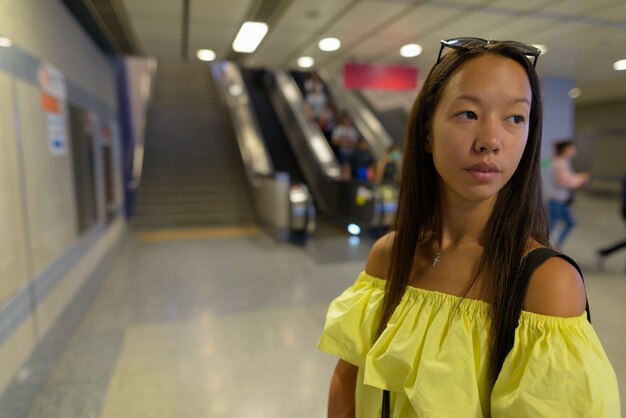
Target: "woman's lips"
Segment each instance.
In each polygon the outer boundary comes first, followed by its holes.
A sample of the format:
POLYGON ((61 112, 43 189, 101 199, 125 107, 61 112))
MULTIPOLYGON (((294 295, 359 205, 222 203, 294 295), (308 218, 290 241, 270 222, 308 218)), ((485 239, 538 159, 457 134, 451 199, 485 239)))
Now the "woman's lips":
POLYGON ((493 180, 497 177, 500 172, 499 168, 495 164, 491 163, 482 162, 473 165, 465 169, 473 178, 482 182, 489 182, 493 180))

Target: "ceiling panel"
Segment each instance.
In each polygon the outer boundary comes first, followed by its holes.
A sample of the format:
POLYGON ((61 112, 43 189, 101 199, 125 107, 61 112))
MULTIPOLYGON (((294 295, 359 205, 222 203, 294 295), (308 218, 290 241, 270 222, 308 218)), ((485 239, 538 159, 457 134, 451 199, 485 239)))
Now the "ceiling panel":
POLYGON ((404 4, 390 3, 392 4, 373 1, 364 1, 356 6, 349 14, 345 16, 325 31, 328 36, 334 36, 340 39, 345 46, 356 40, 364 34, 373 30, 377 26, 389 19, 397 16, 394 21, 400 18, 401 14, 413 8, 404 4))
POLYGON ((371 54, 373 49, 379 53, 390 48, 399 49, 403 44, 416 42, 422 44, 422 34, 431 33, 431 29, 440 25, 459 12, 454 10, 422 6, 415 8, 409 13, 389 26, 383 29, 374 36, 370 37, 367 42, 362 44, 355 48, 355 53, 367 53, 371 54))
POLYGON ((489 28, 489 30, 485 31, 487 39, 502 40, 516 40, 522 42, 530 42, 529 35, 545 29, 551 27, 552 23, 549 23, 544 20, 539 20, 535 18, 527 17, 522 17, 510 20, 507 24, 494 28, 489 28))
POLYGON ((544 9, 547 7, 553 6, 567 0, 527 0, 523 1, 515 0, 497 0, 489 6, 490 8, 499 9, 510 12, 511 14, 523 12, 524 13, 530 13, 544 9))
POLYGON ((233 22, 237 25, 241 24, 246 13, 253 0, 234 0, 222 1, 190 0, 190 15, 197 19, 221 20, 226 21, 233 22))
POLYGON ((146 49, 149 45, 143 45, 145 40, 146 41, 151 38, 157 38, 161 39, 166 38, 171 38, 180 39, 182 31, 182 24, 180 19, 149 18, 150 17, 135 17, 133 20, 133 25, 142 44, 146 49))
POLYGON ((469 8, 489 5, 495 0, 431 0, 430 4, 438 6, 448 7, 455 8, 469 8))
POLYGON ((595 11, 600 11, 605 9, 618 1, 623 1, 621 0, 567 0, 550 7, 545 8, 542 12, 544 13, 570 17, 575 16, 587 16, 595 11))
POLYGON ((358 4, 353 0, 318 0, 314 1, 306 0, 294 0, 281 19, 277 27, 285 29, 289 28, 293 29, 313 31, 318 29, 323 25, 332 20, 341 11, 352 4, 358 4))
POLYGON ((258 50, 249 61, 250 64, 257 66, 262 65, 266 62, 270 62, 275 66, 278 59, 279 63, 283 63, 289 56, 295 50, 300 50, 300 55, 310 55, 313 53, 322 52, 310 45, 308 50, 301 49, 301 45, 305 44, 310 37, 310 32, 301 30, 295 30, 288 28, 277 28, 270 33, 267 39, 263 41, 258 50), (266 60, 266 55, 269 55, 266 60))
MULTIPOLYGON (((424 6, 421 6, 414 9, 413 11, 397 21, 392 25, 382 30, 353 49, 353 53, 358 56, 368 56, 393 57, 398 55, 400 47, 407 43, 419 43, 422 47, 427 48, 427 43, 432 41, 435 28, 439 27, 447 22, 451 21, 454 16, 462 14, 456 9, 448 9, 424 6)), ((434 35, 437 45, 439 44, 440 36, 434 35)))
POLYGON ((608 8, 601 10, 597 10, 588 14, 588 16, 595 18, 601 19, 605 19, 610 22, 626 24, 626 2, 621 1, 608 8))
POLYGON ((182 16, 183 0, 156 1, 152 0, 122 0, 128 12, 132 15, 143 14, 147 14, 176 17, 179 18, 182 16))
POLYGON ((198 48, 211 49, 215 51, 219 59, 225 57, 230 50, 230 46, 234 38, 235 34, 233 30, 233 26, 224 22, 216 21, 209 22, 205 21, 195 21, 190 25, 189 40, 190 53, 194 55, 198 48))

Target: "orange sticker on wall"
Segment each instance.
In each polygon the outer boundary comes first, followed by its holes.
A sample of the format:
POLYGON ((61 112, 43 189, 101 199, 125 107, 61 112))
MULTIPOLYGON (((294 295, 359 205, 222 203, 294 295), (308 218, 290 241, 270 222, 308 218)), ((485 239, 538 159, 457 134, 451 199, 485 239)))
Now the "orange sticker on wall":
POLYGON ((60 104, 58 99, 54 97, 44 93, 42 93, 41 96, 41 104, 42 108, 45 112, 52 113, 59 113, 60 109, 60 104))

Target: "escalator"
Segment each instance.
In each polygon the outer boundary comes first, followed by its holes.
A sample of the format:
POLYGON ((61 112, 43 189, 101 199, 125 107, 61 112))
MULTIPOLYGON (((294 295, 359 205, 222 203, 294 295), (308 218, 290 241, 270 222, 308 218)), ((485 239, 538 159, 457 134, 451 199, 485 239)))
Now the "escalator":
POLYGON ((267 71, 262 69, 241 69, 241 74, 247 90, 248 96, 251 102, 268 152, 269 152, 275 171, 289 173, 292 182, 305 182, 304 176, 299 165, 274 109, 264 83, 264 79, 267 71))
POLYGON ((282 129, 266 100, 265 95, 258 81, 262 74, 251 71, 242 72, 236 65, 227 61, 211 63, 211 73, 220 92, 220 96, 231 120, 236 140, 244 165, 246 176, 252 189, 254 204, 260 223, 269 230, 278 241, 284 241, 295 237, 299 242, 314 230, 316 214, 313 199, 306 185, 298 181, 304 177, 286 143, 282 129))
POLYGON ((380 110, 361 92, 356 91, 355 94, 363 103, 372 112, 392 138, 395 144, 401 146, 404 141, 405 131, 408 118, 408 113, 406 109, 401 107, 396 107, 385 110, 380 110))
POLYGON ((307 118, 304 113, 304 100, 301 91, 293 77, 284 70, 268 71, 265 78, 266 90, 270 96, 271 102, 302 171, 310 190, 315 198, 317 208, 327 216, 344 225, 355 224, 357 230, 367 230, 388 227, 393 219, 397 205, 397 187, 377 185, 361 181, 344 181, 341 177, 341 168, 326 139, 318 126, 307 118))

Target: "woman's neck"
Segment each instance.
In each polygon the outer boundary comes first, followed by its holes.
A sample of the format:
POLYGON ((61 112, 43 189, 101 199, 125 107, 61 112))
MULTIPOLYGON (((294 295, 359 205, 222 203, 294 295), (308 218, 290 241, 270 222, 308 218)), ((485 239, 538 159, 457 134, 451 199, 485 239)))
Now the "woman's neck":
POLYGON ((489 219, 493 210, 495 202, 495 197, 481 202, 471 202, 463 201, 452 204, 442 202, 440 209, 441 229, 438 234, 438 240, 441 249, 467 242, 476 241, 481 241, 484 237, 489 219))

